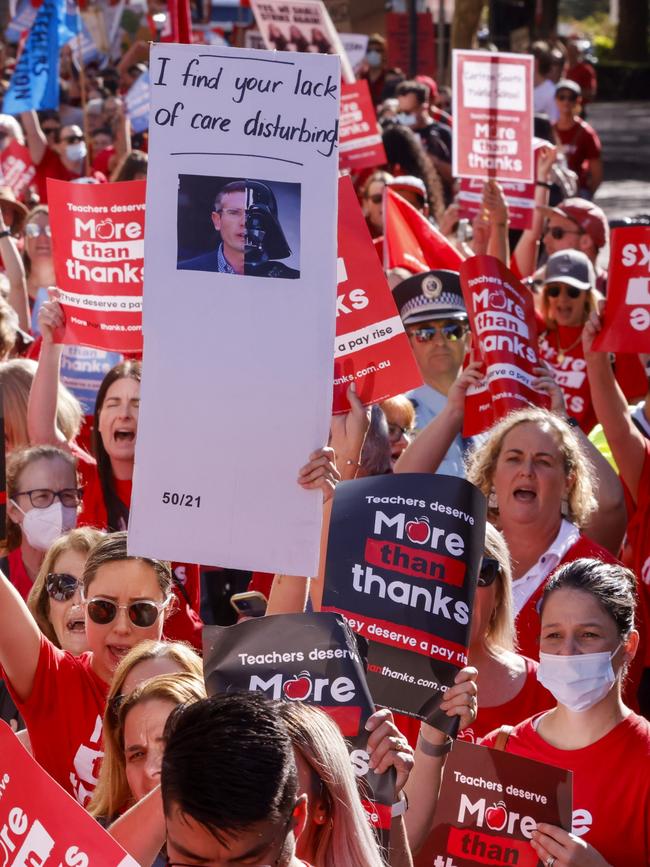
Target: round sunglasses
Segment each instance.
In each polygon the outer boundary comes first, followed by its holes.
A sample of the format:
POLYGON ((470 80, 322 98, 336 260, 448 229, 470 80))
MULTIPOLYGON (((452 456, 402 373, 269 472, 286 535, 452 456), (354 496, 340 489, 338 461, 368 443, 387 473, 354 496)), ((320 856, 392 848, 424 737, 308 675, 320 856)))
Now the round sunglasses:
POLYGON ((501 573, 501 567, 499 561, 490 557, 484 556, 482 562, 479 573, 477 584, 480 587, 487 587, 492 585, 496 579, 501 573))
POLYGON ((569 298, 576 299, 580 296, 583 290, 581 290, 577 287, 565 284, 553 284, 545 287, 546 296, 553 298, 558 298, 563 288, 565 290, 569 298))
POLYGON ((46 591, 49 597, 55 601, 62 602, 69 601, 74 595, 80 585, 79 580, 74 576, 68 573, 50 573, 46 576, 45 587, 46 591))
POLYGON ((127 605, 119 605, 114 601, 100 597, 94 597, 86 601, 87 614, 93 623, 104 626, 113 622, 116 618, 119 610, 126 610, 131 624, 139 628, 147 628, 153 626, 162 611, 167 607, 169 599, 161 603, 150 600, 140 600, 132 602, 127 605))

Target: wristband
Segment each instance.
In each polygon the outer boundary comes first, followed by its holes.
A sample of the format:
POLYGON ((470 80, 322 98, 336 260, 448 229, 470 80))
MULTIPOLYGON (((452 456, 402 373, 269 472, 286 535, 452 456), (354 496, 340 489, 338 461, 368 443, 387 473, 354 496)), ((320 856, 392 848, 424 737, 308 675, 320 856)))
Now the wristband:
POLYGON ((0 231, 0 239, 3 238, 8 237, 12 234, 10 229, 4 229, 6 230, 0 231))
POLYGON ((538 180, 536 182, 536 186, 540 186, 550 190, 553 187, 552 183, 538 180))
POLYGON ((447 754, 452 749, 454 741, 450 736, 447 736, 445 742, 440 745, 434 745, 427 741, 420 732, 418 737, 417 746, 420 751, 426 755, 432 757, 439 758, 447 754))
POLYGON ((399 800, 394 803, 391 808, 391 818, 395 818, 399 817, 403 815, 407 812, 408 808, 408 799, 406 794, 404 791, 400 791, 399 800))

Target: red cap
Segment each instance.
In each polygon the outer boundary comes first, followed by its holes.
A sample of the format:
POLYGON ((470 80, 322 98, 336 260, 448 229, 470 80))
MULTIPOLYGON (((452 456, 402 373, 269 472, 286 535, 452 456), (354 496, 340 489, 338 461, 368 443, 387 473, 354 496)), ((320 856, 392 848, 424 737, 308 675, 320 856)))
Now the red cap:
POLYGON ((607 219, 601 208, 586 199, 577 197, 567 199, 553 207, 546 206, 539 209, 547 216, 554 214, 568 218, 578 225, 581 230, 590 236, 596 248, 599 249, 605 245, 608 239, 609 230, 607 219))
POLYGON ((425 75, 417 75, 414 80, 425 85, 429 88, 429 102, 433 102, 438 95, 438 89, 437 85, 435 81, 432 77, 425 75))

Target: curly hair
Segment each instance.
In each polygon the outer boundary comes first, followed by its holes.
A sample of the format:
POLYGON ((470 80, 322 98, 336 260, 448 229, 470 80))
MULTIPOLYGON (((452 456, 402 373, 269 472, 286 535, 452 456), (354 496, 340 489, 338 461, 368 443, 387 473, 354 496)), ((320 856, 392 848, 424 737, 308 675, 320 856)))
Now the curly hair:
POLYGON ((419 136, 409 128, 398 124, 390 124, 382 131, 382 138, 389 166, 393 168, 399 165, 399 171, 394 171, 393 174, 412 175, 419 178, 424 182, 427 192, 427 202, 432 215, 439 224, 445 209, 444 189, 440 175, 429 157, 419 136))
MULTIPOLYGON (((544 409, 533 407, 529 407, 511 413, 501 420, 490 430, 487 440, 471 453, 467 462, 467 478, 483 492, 486 497, 490 494, 497 462, 506 436, 518 425, 530 423, 538 426, 541 431, 551 434, 556 441, 562 457, 566 476, 572 480, 568 496, 568 519, 578 527, 583 528, 597 505, 594 493, 594 470, 570 426, 558 416, 544 409)), ((492 516, 496 514, 495 510, 490 509, 492 516)))

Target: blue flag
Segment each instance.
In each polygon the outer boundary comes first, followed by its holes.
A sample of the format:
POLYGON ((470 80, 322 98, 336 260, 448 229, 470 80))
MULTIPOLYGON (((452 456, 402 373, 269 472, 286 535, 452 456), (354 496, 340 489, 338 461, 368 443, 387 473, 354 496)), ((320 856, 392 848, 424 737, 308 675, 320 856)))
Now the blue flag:
POLYGON ((43 0, 30 31, 23 51, 18 61, 3 102, 3 112, 14 115, 33 109, 58 108, 60 96, 59 91, 59 54, 62 44, 70 38, 70 23, 66 13, 66 0, 43 0))

